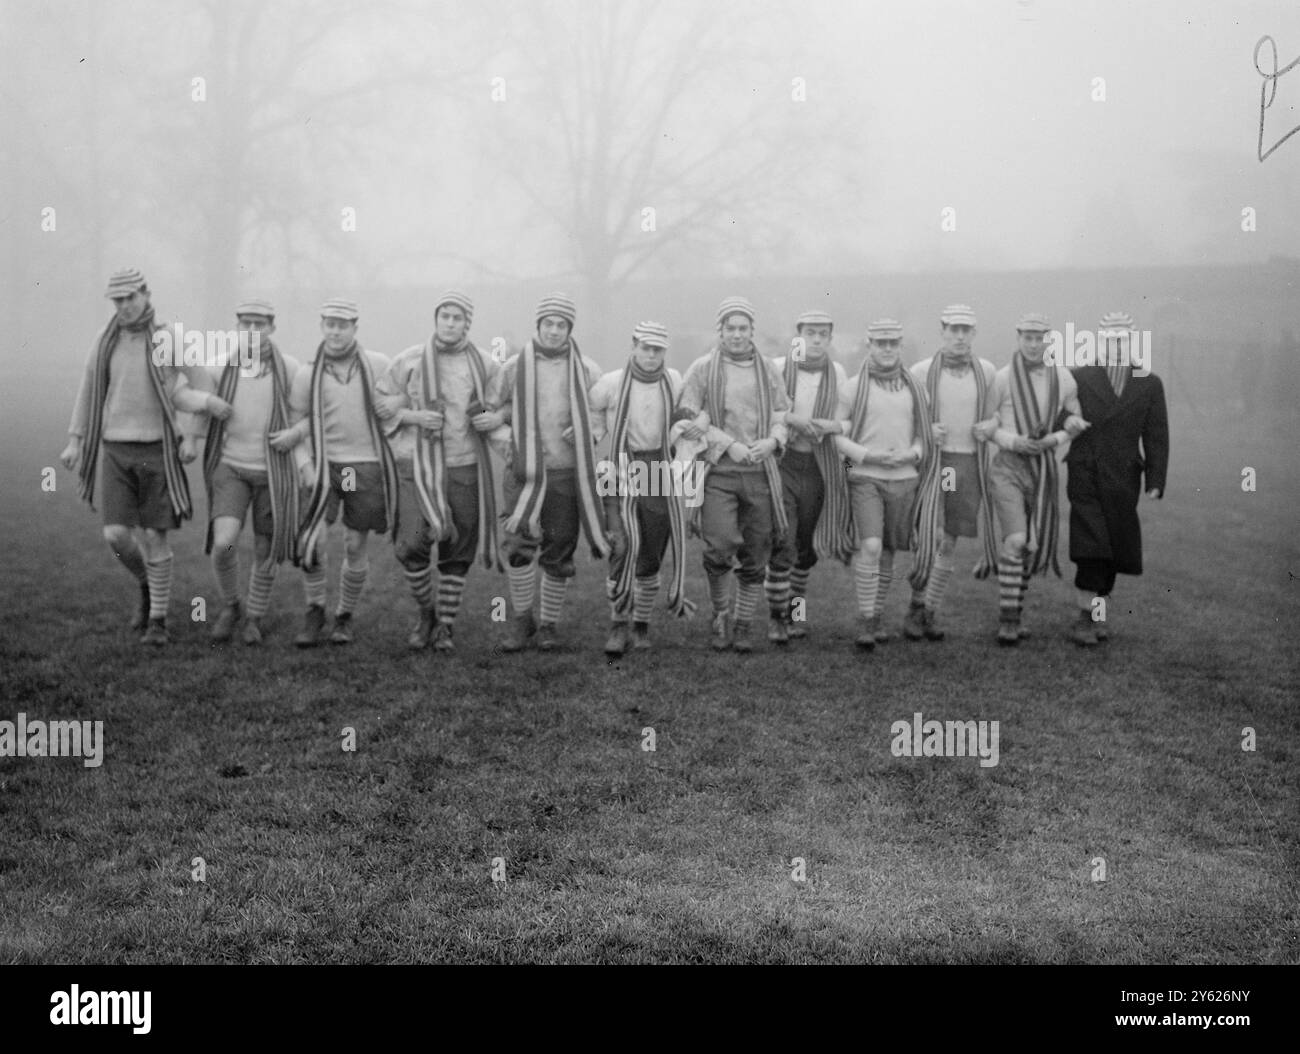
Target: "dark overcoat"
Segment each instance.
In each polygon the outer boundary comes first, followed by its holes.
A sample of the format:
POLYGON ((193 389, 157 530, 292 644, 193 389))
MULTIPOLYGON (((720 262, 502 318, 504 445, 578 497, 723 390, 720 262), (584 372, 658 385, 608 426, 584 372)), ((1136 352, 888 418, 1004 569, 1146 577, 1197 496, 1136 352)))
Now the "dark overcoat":
POLYGON ((1066 457, 1068 468, 1067 496, 1070 502, 1070 560, 1112 560, 1118 573, 1137 575, 1142 574, 1142 549, 1138 502, 1143 490, 1165 491, 1169 451, 1168 417, 1163 385, 1156 375, 1128 377, 1122 397, 1116 398, 1105 367, 1089 366, 1074 369, 1082 415, 1092 426, 1072 442, 1066 457))

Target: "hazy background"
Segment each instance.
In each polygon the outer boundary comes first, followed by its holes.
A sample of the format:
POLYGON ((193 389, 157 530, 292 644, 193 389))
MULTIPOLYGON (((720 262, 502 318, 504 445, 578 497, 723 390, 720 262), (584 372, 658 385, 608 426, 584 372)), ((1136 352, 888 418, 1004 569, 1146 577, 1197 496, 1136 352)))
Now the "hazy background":
MULTIPOLYGON (((1293 3, 939 2, 868 4, 836 0, 731 3, 627 2, 100 2, 0 2, 0 280, 7 323, 0 400, 7 461, 37 436, 44 464, 53 464, 93 335, 111 310, 101 293, 110 270, 132 264, 147 273, 160 317, 203 328, 229 328, 236 298, 255 292, 278 302, 281 347, 309 359, 318 341, 316 306, 328 294, 360 301, 362 342, 389 355, 428 335, 433 294, 452 283, 476 298, 475 339, 526 340, 537 295, 561 287, 578 298, 578 343, 609 368, 621 362, 631 326, 642 317, 666 321, 676 338, 670 361, 682 367, 706 347, 717 299, 735 291, 756 301, 764 351, 777 352, 802 308, 828 306, 847 362, 869 318, 888 313, 905 321, 910 360, 933 351, 943 304, 968 299, 981 317, 977 350, 1002 365, 1013 346, 1012 323, 1024 309, 1046 310, 1057 325, 1094 326, 1101 311, 1128 308, 1155 337, 1155 369, 1169 385, 1177 425, 1225 414, 1293 417, 1300 390, 1300 215, 1296 210, 1300 135, 1257 160, 1260 85, 1252 51, 1265 33, 1277 39, 1280 67, 1300 54, 1300 11, 1293 3), (1255 208, 1257 231, 1242 231, 1244 207, 1255 208), (940 229, 944 208, 955 209, 956 230, 940 229)), ((1282 78, 1266 120, 1265 149, 1300 123, 1300 69, 1282 78)))

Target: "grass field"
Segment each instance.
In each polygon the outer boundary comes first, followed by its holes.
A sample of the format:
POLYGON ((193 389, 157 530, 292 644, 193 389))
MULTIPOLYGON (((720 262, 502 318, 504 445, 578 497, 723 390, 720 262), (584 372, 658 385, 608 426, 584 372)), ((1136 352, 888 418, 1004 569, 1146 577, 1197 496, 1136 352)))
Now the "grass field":
MULTIPOLYGON (((707 651, 708 620, 656 626, 658 650, 610 665, 599 651, 606 627, 600 568, 581 561, 561 654, 500 655, 489 599, 505 593, 504 576, 474 571, 453 658, 405 652, 411 608, 388 545, 374 542, 355 646, 299 653, 290 644, 302 606, 297 572, 281 572, 265 649, 210 648, 204 626, 185 621, 193 595, 216 600, 197 525, 175 534, 174 646, 147 654, 124 627, 136 595, 64 471, 54 495, 39 490, 39 467, 56 463, 57 433, 39 451, 9 445, 4 459, 5 599, 0 618, 0 718, 103 720, 105 762, 87 769, 76 759, 0 758, 0 962, 1099 962, 1300 962, 1300 711, 1297 707, 1297 473, 1288 438, 1245 428, 1214 432, 1177 417, 1169 498, 1144 507, 1149 571, 1120 581, 1105 649, 1083 653, 1063 638, 1073 608, 1069 581, 1035 581, 1028 606, 1035 637, 1010 654, 995 646, 996 586, 969 578, 975 547, 960 549, 944 644, 891 643, 865 660, 853 651, 849 575, 824 565, 813 575, 809 640, 744 656, 707 651), (927 718, 1000 721, 1000 760, 893 757, 889 725, 920 710, 927 718), (1245 465, 1260 475, 1256 493, 1240 490, 1245 465), (343 727, 356 728, 356 751, 341 750, 343 727), (1257 750, 1241 750, 1244 727, 1256 730, 1257 750), (505 882, 492 881, 493 858, 504 858, 505 882), (204 858, 205 881, 192 880, 193 858, 204 858), (1095 857, 1105 858, 1106 880, 1093 882, 1095 857), (654 728, 656 750, 642 750, 645 729, 654 728)), ((890 615, 896 629, 905 595, 896 581, 890 615)), ((704 599, 696 549, 690 588, 704 599)), ((333 539, 331 603, 340 561, 333 539)))

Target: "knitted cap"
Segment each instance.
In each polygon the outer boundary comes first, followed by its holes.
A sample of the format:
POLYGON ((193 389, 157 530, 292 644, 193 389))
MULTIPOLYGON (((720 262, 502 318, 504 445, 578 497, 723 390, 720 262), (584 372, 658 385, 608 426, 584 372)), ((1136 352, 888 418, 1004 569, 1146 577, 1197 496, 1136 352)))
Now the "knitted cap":
POLYGON ((321 310, 321 317, 337 319, 354 322, 358 320, 359 314, 358 308, 355 302, 344 298, 329 298, 323 304, 321 310))
POLYGON ((974 327, 976 323, 976 317, 972 308, 968 305, 961 303, 956 303, 946 307, 941 314, 941 323, 948 325, 964 325, 974 327))
POLYGON ((896 339, 901 340, 903 331, 902 323, 890 318, 881 318, 870 323, 867 329, 868 340, 889 339, 896 339))
POLYGON ((747 317, 752 324, 755 320, 755 311, 750 301, 744 297, 732 296, 724 299, 719 306, 717 317, 717 323, 720 327, 729 316, 736 314, 741 314, 747 317))
POLYGON ((1126 312, 1108 312, 1100 319, 1100 328, 1104 330, 1131 330, 1136 328, 1132 316, 1126 312))
POLYGON ((136 268, 128 268, 115 271, 111 276, 105 294, 108 299, 126 297, 137 291, 146 287, 146 280, 142 273, 136 268))
POLYGON ((805 325, 829 325, 833 326, 833 321, 830 315, 824 311, 816 310, 803 311, 796 320, 796 330, 805 325))
POLYGON ((274 320, 276 313, 273 304, 267 299, 255 297, 249 297, 241 301, 237 306, 235 311, 236 317, 249 316, 256 316, 274 320))
POLYGON ((434 311, 435 316, 441 307, 449 305, 457 307, 465 314, 468 323, 472 323, 473 315, 473 303, 467 295, 455 290, 447 290, 442 293, 437 300, 434 311))
POLYGON ((557 316, 568 322, 571 328, 576 324, 576 307, 573 300, 566 293, 552 293, 542 298, 537 305, 536 320, 538 324, 547 316, 557 316))
POLYGON ((1016 326, 1018 332, 1036 332, 1043 333, 1051 331, 1051 327, 1045 315, 1037 312, 1032 312, 1022 315, 1016 326))
POLYGON ((666 326, 657 322, 643 321, 636 326, 633 332, 633 339, 643 345, 664 348, 669 347, 668 332, 666 326))

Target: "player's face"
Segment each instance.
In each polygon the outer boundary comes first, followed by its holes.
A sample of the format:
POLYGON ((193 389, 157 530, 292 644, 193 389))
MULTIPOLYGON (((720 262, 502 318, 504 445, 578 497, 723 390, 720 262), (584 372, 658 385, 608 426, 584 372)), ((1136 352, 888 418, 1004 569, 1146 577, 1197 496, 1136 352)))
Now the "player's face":
POLYGON ((240 315, 237 319, 237 325, 238 331, 251 334, 258 334, 260 340, 268 340, 274 333, 276 328, 273 320, 264 316, 252 315, 240 315))
POLYGON ((1028 362, 1035 364, 1042 361, 1046 350, 1046 334, 1042 332, 1034 332, 1018 331, 1018 343, 1020 352, 1028 362))
POLYGON ((356 321, 333 318, 322 318, 321 323, 321 330, 327 352, 336 353, 345 351, 354 342, 358 326, 356 321))
POLYGON ((748 317, 742 314, 734 314, 726 317, 723 322, 721 329, 721 340, 723 347, 727 350, 738 354, 747 351, 752 344, 753 330, 752 324, 748 317))
POLYGON ((870 354, 875 363, 883 369, 890 369, 899 363, 901 354, 901 339, 895 338, 886 338, 884 339, 871 339, 870 344, 870 354))
POLYGON ((945 324, 942 331, 942 338, 945 349, 961 354, 969 353, 975 334, 975 327, 962 324, 949 325, 945 324))
POLYGON ((452 305, 444 305, 437 310, 435 321, 436 335, 439 340, 446 344, 460 343, 468 331, 468 321, 462 309, 452 305))
POLYGON ((553 315, 544 317, 538 324, 538 335, 541 345, 548 350, 557 350, 563 347, 568 340, 571 329, 569 322, 561 317, 553 315))
POLYGON ((145 312, 149 303, 148 294, 141 290, 137 290, 126 296, 113 298, 114 305, 117 312, 118 321, 122 324, 129 325, 137 321, 145 312))
POLYGON ((832 326, 825 324, 806 324, 799 327, 799 335, 804 339, 807 349, 811 351, 824 351, 829 347, 832 337, 832 326))
POLYGON ((634 361, 639 368, 655 373, 663 367, 666 357, 666 349, 652 344, 648 345, 640 342, 635 342, 632 355, 634 361))

